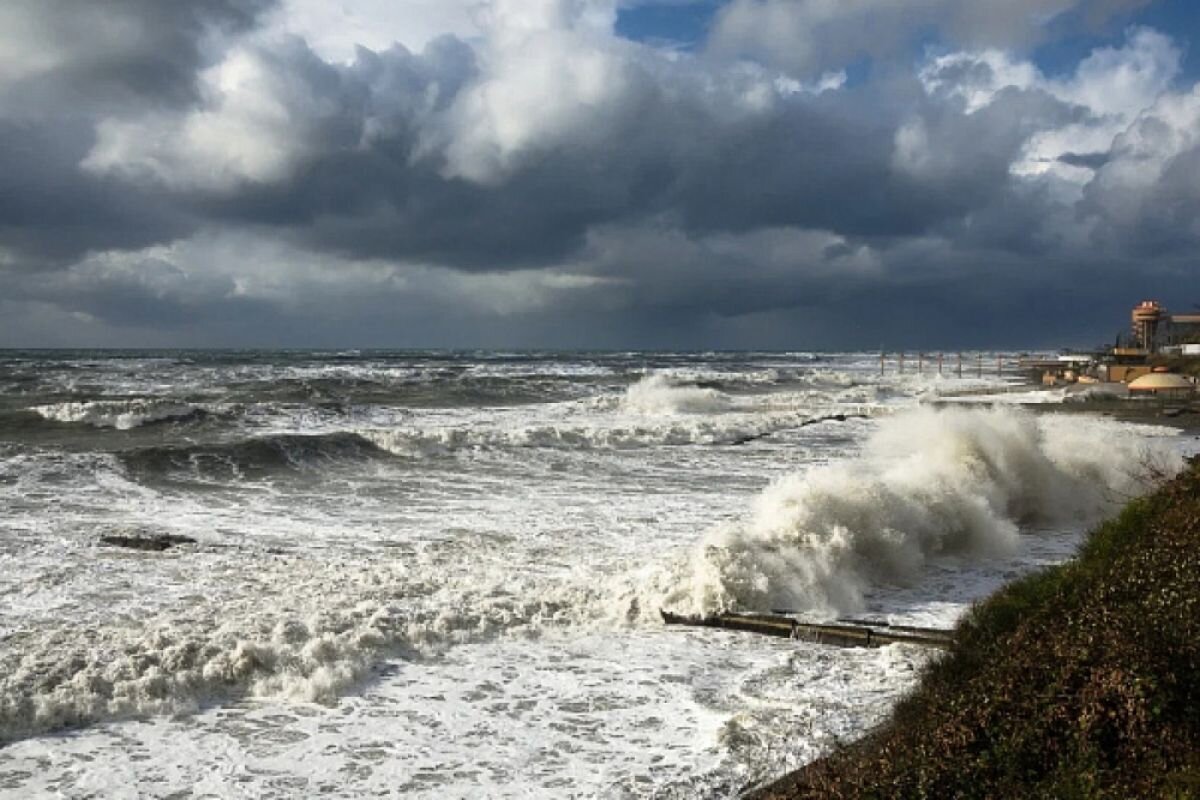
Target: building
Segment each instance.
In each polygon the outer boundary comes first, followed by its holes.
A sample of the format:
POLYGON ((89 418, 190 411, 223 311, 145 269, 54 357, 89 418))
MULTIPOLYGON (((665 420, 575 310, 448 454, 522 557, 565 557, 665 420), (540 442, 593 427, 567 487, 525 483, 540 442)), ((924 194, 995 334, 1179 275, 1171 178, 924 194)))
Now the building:
POLYGON ((1128 346, 1119 348, 1127 354, 1147 355, 1157 352, 1164 347, 1178 348, 1182 345, 1200 343, 1200 313, 1171 314, 1156 300, 1145 300, 1133 308, 1131 314, 1131 323, 1132 341, 1128 342, 1128 346))
POLYGON ((1184 376, 1172 373, 1163 373, 1157 372, 1144 375, 1129 383, 1129 391, 1131 396, 1149 396, 1172 399, 1188 399, 1197 391, 1194 383, 1184 376))
POLYGON ((1191 313, 1189 314, 1174 314, 1169 316, 1167 331, 1168 344, 1175 345, 1195 344, 1200 342, 1200 313, 1191 313))
POLYGON ((1135 306, 1131 313, 1133 338, 1137 348, 1149 352, 1153 352, 1157 349, 1160 329, 1167 316, 1165 309, 1155 300, 1146 300, 1135 306))

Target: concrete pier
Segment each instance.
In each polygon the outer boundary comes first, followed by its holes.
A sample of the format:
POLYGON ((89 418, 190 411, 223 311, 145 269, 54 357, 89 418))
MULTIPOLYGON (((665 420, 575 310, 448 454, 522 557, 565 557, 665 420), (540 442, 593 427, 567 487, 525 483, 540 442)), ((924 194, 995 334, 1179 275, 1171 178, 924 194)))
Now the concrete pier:
POLYGON ((952 637, 949 631, 905 626, 892 626, 882 622, 842 621, 831 623, 807 623, 788 615, 755 613, 723 613, 702 617, 681 615, 660 611, 665 624, 719 628, 845 647, 878 647, 896 643, 901 643, 945 649, 949 647, 952 637))

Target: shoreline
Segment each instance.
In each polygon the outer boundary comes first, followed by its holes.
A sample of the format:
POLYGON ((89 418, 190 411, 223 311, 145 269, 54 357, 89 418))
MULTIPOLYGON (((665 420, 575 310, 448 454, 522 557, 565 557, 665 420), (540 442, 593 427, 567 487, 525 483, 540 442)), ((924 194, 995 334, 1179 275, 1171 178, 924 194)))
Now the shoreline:
MULTIPOLYGON (((937 408, 954 408, 988 406, 1010 406, 1041 414, 1053 413, 1090 415, 1116 421, 1176 428, 1184 432, 1200 432, 1200 401, 1180 402, 1168 402, 1153 400, 1133 400, 1122 398, 1100 398, 1066 399, 1055 402, 995 402, 962 400, 972 394, 959 395, 948 395, 927 401, 928 405, 937 408)), ((1045 388, 1035 384, 1015 386, 1005 392, 988 392, 987 394, 1017 394, 1036 391, 1045 388)))
POLYGON ((1200 787, 1200 720, 1194 712, 1200 689, 1200 583, 1194 578, 1200 562, 1200 458, 1191 458, 1182 473, 1151 494, 1130 502, 1117 516, 1088 533, 1076 558, 1010 583, 979 603, 956 627, 950 653, 933 663, 884 724, 821 758, 744 795, 752 800, 905 796, 1163 796, 1192 796, 1200 787))

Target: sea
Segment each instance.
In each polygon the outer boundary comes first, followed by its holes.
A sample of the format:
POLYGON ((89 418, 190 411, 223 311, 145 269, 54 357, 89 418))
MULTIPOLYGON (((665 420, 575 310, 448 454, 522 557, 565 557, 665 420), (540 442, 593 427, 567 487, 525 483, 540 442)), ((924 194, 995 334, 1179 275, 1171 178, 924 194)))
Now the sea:
POLYGON ((58 351, 0 351, 0 797, 189 797, 731 798, 879 725, 936 654, 911 645, 853 649, 664 623, 659 612, 781 611, 816 621, 842 618, 946 629, 1003 582, 1071 557, 1085 531, 1198 450, 1193 434, 1054 410, 1063 390, 1014 390, 1012 377, 880 363, 878 354, 792 352, 58 351), (158 553, 103 542, 169 536, 180 543, 158 553))

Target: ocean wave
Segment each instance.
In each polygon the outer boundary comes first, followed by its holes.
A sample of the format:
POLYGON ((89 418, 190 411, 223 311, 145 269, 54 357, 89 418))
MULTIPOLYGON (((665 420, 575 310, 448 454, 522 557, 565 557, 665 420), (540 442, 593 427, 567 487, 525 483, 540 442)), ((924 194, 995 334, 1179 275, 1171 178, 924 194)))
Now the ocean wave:
MULTIPOLYGON (((1020 521, 1099 513, 1144 486, 1134 466, 1165 455, 1153 446, 1143 451, 1121 428, 1076 420, 1041 420, 1016 411, 922 411, 885 420, 862 456, 781 481, 762 494, 747 524, 715 530, 689 557, 657 567, 651 576, 613 564, 581 566, 570 573, 527 565, 515 571, 512 544, 478 537, 415 549, 395 558, 273 556, 257 550, 195 552, 146 558, 187 558, 239 589, 231 596, 197 598, 145 618, 116 616, 100 625, 73 622, 10 633, 0 651, 0 742, 123 717, 190 713, 208 704, 249 697, 329 703, 366 680, 388 659, 405 659, 414 664, 455 644, 545 632, 552 628, 645 624, 664 606, 683 611, 781 607, 850 610, 867 581, 913 579, 927 560, 940 554, 985 555, 1011 547, 1020 521)), ((263 437, 254 446, 287 453, 287 464, 373 453, 363 436, 344 433, 318 437, 263 437)), ((172 466, 210 457, 242 457, 242 442, 219 448, 152 448, 147 469, 165 457, 172 466)))
POLYGON ((18 434, 39 431, 50 431, 57 428, 58 424, 48 419, 35 411, 26 409, 0 411, 0 433, 9 434, 18 434))
POLYGON ((1152 474, 1174 474, 1183 464, 1175 449, 1122 427, 1093 420, 1041 418, 1020 410, 920 409, 883 420, 860 457, 812 469, 776 482, 757 498, 750 522, 715 529, 690 553, 646 578, 641 606, 701 614, 730 609, 759 610, 785 608, 832 616, 861 610, 864 588, 875 582, 913 583, 930 560, 942 556, 981 558, 1012 553, 1022 524, 1095 521, 1149 486, 1152 474))
POLYGON ((228 442, 153 446, 118 452, 119 461, 134 474, 158 475, 180 471, 208 478, 236 478, 253 477, 280 470, 298 471, 316 469, 337 461, 369 459, 385 455, 384 451, 364 437, 352 432, 336 432, 314 435, 276 434, 228 442))
POLYGON ((465 375, 458 369, 429 369, 418 374, 376 375, 366 371, 359 375, 268 378, 231 382, 224 396, 237 402, 252 404, 312 404, 327 408, 348 410, 354 407, 371 406, 410 408, 466 408, 478 406, 511 406, 542 403, 574 398, 587 391, 587 381, 536 377, 515 377, 500 375, 465 375))
POLYGON ((708 417, 675 417, 639 422, 622 418, 553 424, 379 428, 356 429, 355 434, 392 454, 408 457, 446 456, 461 452, 529 448, 568 450, 613 450, 681 446, 736 446, 763 439, 774 434, 798 429, 824 422, 843 422, 848 419, 869 416, 875 409, 848 406, 820 413, 791 410, 708 417))
POLYGON ((104 401, 66 402, 35 406, 29 410, 50 421, 69 424, 86 424, 94 427, 127 430, 157 423, 190 421, 207 416, 210 412, 202 407, 177 401, 158 399, 132 399, 104 401))
POLYGON ((620 402, 621 409, 626 412, 647 415, 704 414, 724 411, 730 407, 730 398, 715 389, 680 383, 661 373, 656 373, 647 376, 628 387, 620 402))
POLYGON ((105 628, 73 625, 12 634, 0 656, 0 743, 103 721, 160 714, 189 714, 205 705, 243 697, 329 703, 371 675, 372 670, 386 659, 420 660, 455 644, 491 639, 573 620, 590 604, 568 590, 546 591, 507 576, 500 582, 476 573, 448 574, 449 564, 380 566, 275 560, 256 564, 256 581, 263 591, 223 602, 200 601, 183 612, 141 620, 116 619, 105 628))

